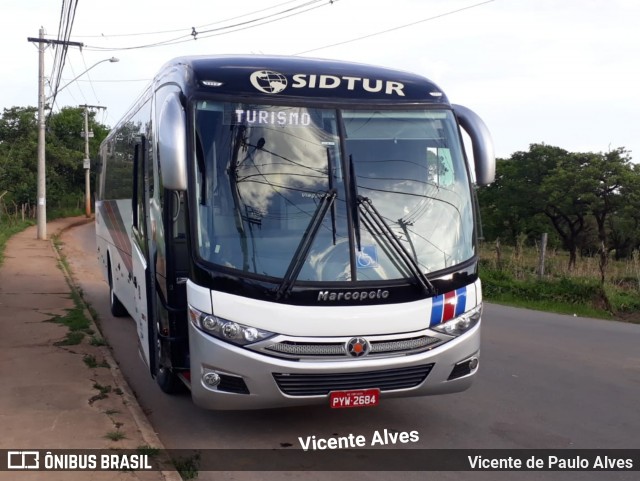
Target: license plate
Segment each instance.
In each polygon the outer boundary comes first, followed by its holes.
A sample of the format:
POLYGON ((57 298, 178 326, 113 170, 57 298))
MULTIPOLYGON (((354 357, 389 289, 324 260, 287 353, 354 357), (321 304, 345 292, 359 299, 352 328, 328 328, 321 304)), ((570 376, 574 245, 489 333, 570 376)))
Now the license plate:
POLYGON ((330 393, 330 408, 352 408, 376 406, 379 402, 380 389, 375 389, 340 391, 334 391, 330 393))

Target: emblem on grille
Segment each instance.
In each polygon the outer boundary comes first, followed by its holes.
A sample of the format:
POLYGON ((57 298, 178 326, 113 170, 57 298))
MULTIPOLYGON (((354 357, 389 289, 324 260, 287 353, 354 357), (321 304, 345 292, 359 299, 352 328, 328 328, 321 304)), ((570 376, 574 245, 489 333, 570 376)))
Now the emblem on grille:
POLYGON ((348 354, 353 357, 362 357, 368 354, 370 350, 370 345, 368 341, 363 338, 357 337, 353 338, 346 343, 346 349, 348 354))

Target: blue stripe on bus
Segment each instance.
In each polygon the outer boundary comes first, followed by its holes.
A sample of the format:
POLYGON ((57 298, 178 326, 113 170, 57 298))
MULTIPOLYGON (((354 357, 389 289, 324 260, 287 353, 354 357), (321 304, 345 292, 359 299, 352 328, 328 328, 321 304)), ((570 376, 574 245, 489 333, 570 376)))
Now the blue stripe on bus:
POLYGON ((439 295, 432 298, 432 306, 430 322, 430 327, 441 323, 443 314, 444 300, 444 295, 439 295))
POLYGON ((455 318, 461 315, 465 312, 466 308, 467 287, 466 286, 456 290, 456 294, 457 300, 455 311, 455 318))

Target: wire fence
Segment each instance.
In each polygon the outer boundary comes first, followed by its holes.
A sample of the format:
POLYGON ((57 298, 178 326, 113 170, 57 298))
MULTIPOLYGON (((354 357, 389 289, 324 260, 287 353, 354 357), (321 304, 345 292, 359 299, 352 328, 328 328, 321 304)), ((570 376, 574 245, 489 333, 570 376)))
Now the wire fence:
MULTIPOLYGON (((6 192, 0 192, 0 226, 7 225, 11 226, 21 222, 35 220, 37 216, 37 207, 36 203, 17 203, 12 200, 6 198, 6 192)), ((76 215, 81 214, 84 207, 84 195, 70 195, 59 201, 47 205, 47 216, 49 219, 76 215)))

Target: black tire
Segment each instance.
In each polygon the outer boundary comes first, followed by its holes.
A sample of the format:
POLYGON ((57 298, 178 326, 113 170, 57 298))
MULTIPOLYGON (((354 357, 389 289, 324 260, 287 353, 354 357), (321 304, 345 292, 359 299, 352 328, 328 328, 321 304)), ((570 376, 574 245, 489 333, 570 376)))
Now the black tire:
POLYGON ((117 296, 114 291, 113 284, 111 264, 109 260, 108 265, 108 276, 109 286, 110 308, 111 314, 115 317, 123 317, 128 316, 128 312, 117 296))
POLYGON ((186 391, 186 387, 184 384, 171 368, 164 366, 162 352, 162 343, 158 338, 156 326, 155 333, 156 356, 155 358, 156 368, 155 379, 157 384, 164 393, 172 395, 182 393, 186 391))
POLYGON ((168 368, 161 366, 160 365, 156 372, 156 381, 161 390, 165 393, 172 395, 181 393, 185 392, 186 388, 184 384, 173 371, 168 368))
POLYGON ((186 391, 186 387, 181 380, 166 361, 167 355, 165 351, 165 342, 161 340, 159 335, 160 323, 158 319, 161 303, 156 292, 155 305, 152 306, 154 312, 153 319, 155 319, 151 328, 150 336, 153 340, 154 356, 155 379, 157 384, 164 393, 172 395, 182 393, 186 391))

